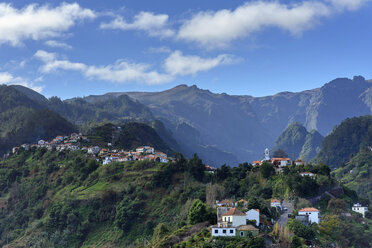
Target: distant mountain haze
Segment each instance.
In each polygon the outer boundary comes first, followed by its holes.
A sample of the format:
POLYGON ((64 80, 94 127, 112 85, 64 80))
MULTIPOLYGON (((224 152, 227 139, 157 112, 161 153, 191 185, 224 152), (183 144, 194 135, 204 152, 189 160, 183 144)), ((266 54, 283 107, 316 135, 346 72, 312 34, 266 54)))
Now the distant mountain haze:
MULTIPOLYGON (((196 144, 212 146, 225 153, 234 155, 238 162, 249 161, 262 158, 263 150, 267 147, 273 147, 278 136, 293 122, 300 122, 308 131, 317 130, 321 136, 325 136, 332 131, 333 127, 346 118, 363 115, 371 113, 372 105, 372 84, 359 75, 351 79, 345 78, 339 78, 327 83, 323 87, 296 93, 290 92, 284 92, 271 96, 262 97, 242 96, 235 96, 224 94, 215 94, 207 90, 203 90, 193 86, 180 85, 172 89, 160 92, 134 92, 108 93, 104 96, 117 96, 125 94, 149 107, 156 118, 160 118, 172 132, 178 143, 191 143, 190 139, 194 138, 193 142, 196 144), (177 128, 182 124, 196 130, 198 135, 185 134, 177 128)), ((321 139, 317 133, 316 138, 308 137, 307 145, 314 139, 321 139)), ((221 160, 219 164, 230 162, 221 160)), ((211 159, 208 157, 200 156, 204 159, 211 159)))
POLYGON ((172 149, 182 152, 187 156, 197 153, 205 162, 217 166, 224 164, 236 165, 240 162, 262 159, 265 147, 273 148, 278 137, 291 123, 298 122, 309 132, 305 136, 305 142, 295 152, 308 158, 314 157, 314 144, 318 144, 321 136, 325 136, 332 131, 333 127, 346 118, 370 114, 372 110, 372 83, 359 76, 351 79, 345 78, 339 78, 327 83, 323 87, 296 93, 290 92, 283 92, 272 96, 258 97, 243 95, 216 94, 193 86, 181 85, 162 92, 116 92, 67 100, 53 99, 48 100, 48 108, 56 112, 76 124, 84 123, 88 121, 101 121, 105 120, 120 122, 134 119, 151 124, 156 120, 163 124, 162 133, 168 135, 167 139, 160 135, 166 141, 170 139, 173 143, 172 149), (180 149, 173 149, 176 145, 180 149))
POLYGON ((301 159, 307 161, 315 157, 320 150, 322 142, 324 138, 320 133, 315 130, 308 132, 305 127, 298 122, 294 122, 288 126, 284 132, 278 137, 275 143, 274 151, 280 149, 286 152, 290 158, 295 159, 301 159))

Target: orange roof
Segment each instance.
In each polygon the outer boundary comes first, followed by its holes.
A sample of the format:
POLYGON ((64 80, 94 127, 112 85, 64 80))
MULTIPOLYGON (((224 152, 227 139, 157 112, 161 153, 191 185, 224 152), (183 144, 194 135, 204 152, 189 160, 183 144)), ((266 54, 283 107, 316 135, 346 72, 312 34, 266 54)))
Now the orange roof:
POLYGON ((272 158, 272 160, 283 161, 288 161, 291 159, 289 158, 272 158))
POLYGON ((230 200, 221 200, 223 201, 218 202, 222 204, 227 203, 232 203, 232 201, 230 200))
POLYGON ((243 199, 241 199, 238 201, 236 202, 242 202, 247 203, 247 201, 243 199))
POLYGON ((310 207, 308 208, 304 208, 298 211, 301 212, 319 212, 319 210, 315 208, 310 207))
POLYGON ((235 208, 231 208, 231 209, 221 216, 229 216, 233 215, 238 216, 245 216, 245 214, 239 210, 235 208))
POLYGON ((280 200, 279 200, 275 198, 271 200, 271 203, 278 202, 280 203, 280 200))

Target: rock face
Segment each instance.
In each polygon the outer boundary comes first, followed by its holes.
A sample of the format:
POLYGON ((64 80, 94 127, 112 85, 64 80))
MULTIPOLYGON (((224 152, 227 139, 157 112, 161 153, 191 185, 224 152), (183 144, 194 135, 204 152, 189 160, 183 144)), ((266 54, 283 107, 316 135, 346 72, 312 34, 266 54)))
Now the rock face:
POLYGON ((305 127, 298 122, 296 122, 289 125, 283 133, 279 136, 275 142, 275 146, 273 150, 281 149, 287 153, 289 157, 296 159, 302 159, 306 161, 311 159, 316 156, 317 152, 319 152, 323 138, 320 133, 315 130, 308 132, 305 127))

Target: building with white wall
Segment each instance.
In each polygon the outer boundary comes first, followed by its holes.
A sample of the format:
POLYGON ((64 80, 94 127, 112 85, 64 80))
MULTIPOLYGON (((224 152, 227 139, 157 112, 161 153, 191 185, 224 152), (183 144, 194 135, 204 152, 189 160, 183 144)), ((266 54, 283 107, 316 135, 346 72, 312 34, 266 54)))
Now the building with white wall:
POLYGON ((364 207, 359 203, 357 203, 353 205, 352 210, 352 211, 362 214, 363 218, 365 218, 365 214, 368 210, 368 207, 364 207))
POLYGON ((320 220, 319 222, 320 217, 319 214, 319 210, 315 208, 310 207, 308 208, 304 208, 300 210, 299 209, 298 215, 304 215, 308 216, 308 219, 310 223, 315 223, 319 224, 320 220))
POLYGON ((249 221, 253 221, 253 220, 255 221, 255 225, 258 226, 259 226, 260 220, 260 216, 259 218, 260 214, 259 209, 251 209, 245 213, 246 217, 246 220, 249 221))

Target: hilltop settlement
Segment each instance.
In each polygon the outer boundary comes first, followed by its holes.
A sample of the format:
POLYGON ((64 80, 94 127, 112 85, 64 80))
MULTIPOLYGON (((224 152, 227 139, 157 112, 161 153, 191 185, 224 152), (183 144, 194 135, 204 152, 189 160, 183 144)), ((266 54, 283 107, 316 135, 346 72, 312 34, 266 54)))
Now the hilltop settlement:
MULTIPOLYGON (((91 143, 89 138, 81 133, 73 133, 67 136, 59 135, 49 141, 41 140, 43 139, 38 140, 36 144, 22 144, 21 146, 12 148, 12 154, 15 154, 21 149, 27 150, 32 149, 43 149, 61 151, 76 151, 80 150, 86 152, 90 156, 95 158, 105 165, 116 162, 151 160, 163 163, 169 162, 168 155, 163 152, 157 151, 151 146, 142 146, 138 147, 134 150, 126 151, 115 148, 111 143, 107 143, 106 147, 100 147, 91 143)), ((5 159, 12 155, 8 153, 4 155, 5 159)))

